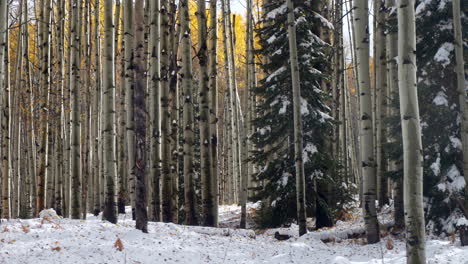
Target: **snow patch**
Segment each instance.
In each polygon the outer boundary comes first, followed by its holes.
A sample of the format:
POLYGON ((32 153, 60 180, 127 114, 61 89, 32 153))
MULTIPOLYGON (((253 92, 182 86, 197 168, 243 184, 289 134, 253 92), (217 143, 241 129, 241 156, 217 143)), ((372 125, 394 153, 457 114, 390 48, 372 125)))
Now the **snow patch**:
POLYGON ((439 91, 437 95, 433 100, 433 102, 434 104, 439 106, 443 105, 444 106, 448 106, 448 102, 447 97, 444 92, 440 91, 439 91))
POLYGON ((451 63, 450 58, 449 58, 451 53, 454 49, 454 47, 453 43, 445 42, 447 43, 442 44, 442 45, 438 50, 434 57, 435 61, 440 62, 441 62, 443 67, 445 67, 451 63))
POLYGON ((39 217, 43 219, 47 218, 51 219, 55 218, 59 218, 59 217, 54 209, 50 208, 51 209, 46 209, 42 210, 39 214, 39 217))

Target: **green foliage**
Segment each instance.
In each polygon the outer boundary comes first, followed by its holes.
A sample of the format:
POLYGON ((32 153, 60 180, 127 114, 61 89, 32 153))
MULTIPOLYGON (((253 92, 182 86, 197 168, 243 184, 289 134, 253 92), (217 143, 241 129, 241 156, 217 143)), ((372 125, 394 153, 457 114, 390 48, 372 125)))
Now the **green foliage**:
MULTIPOLYGON (((257 129, 251 137, 256 149, 251 154, 251 159, 260 169, 254 178, 264 186, 251 200, 263 200, 263 202, 256 220, 258 227, 274 227, 290 223, 296 219, 296 190, 293 129, 292 96, 292 85, 290 72, 286 9, 285 1, 273 1, 267 6, 258 31, 261 49, 257 51, 265 60, 261 68, 266 74, 266 78, 262 79, 253 91, 260 100, 256 108, 257 117, 253 122, 257 129)), ((303 157, 305 162, 307 215, 315 215, 317 203, 324 210, 330 221, 337 201, 346 199, 337 198, 330 200, 330 188, 319 188, 325 186, 340 186, 336 174, 340 165, 333 160, 328 150, 327 141, 334 124, 332 119, 329 115, 330 109, 325 103, 329 96, 322 90, 321 83, 328 80, 327 72, 329 45, 319 38, 321 28, 327 26, 328 22, 313 11, 312 1, 294 1, 297 31, 297 41, 301 88, 301 111, 303 123, 303 140, 304 148, 303 157), (313 191, 316 187, 319 191, 318 195, 313 191)))

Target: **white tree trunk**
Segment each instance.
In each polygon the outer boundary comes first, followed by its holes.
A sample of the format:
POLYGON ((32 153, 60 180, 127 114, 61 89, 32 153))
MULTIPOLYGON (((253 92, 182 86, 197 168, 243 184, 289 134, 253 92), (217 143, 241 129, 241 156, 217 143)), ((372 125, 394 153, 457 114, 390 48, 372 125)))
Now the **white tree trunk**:
POLYGON ((184 166, 183 170, 184 174, 184 190, 185 206, 184 206, 186 221, 187 225, 198 225, 197 202, 195 188, 194 150, 195 139, 194 134, 194 120, 193 97, 194 93, 193 88, 192 59, 191 52, 191 36, 189 10, 189 0, 183 0, 180 2, 181 24, 183 34, 181 42, 182 62, 182 68, 181 79, 183 102, 184 102, 183 111, 183 143, 184 166))
POLYGON ((376 178, 374 150, 373 135, 372 112, 372 100, 370 90, 369 59, 369 43, 368 20, 368 14, 369 10, 367 0, 354 0, 354 24, 356 40, 356 47, 357 67, 359 79, 360 109, 360 145, 363 181, 363 211, 366 228, 367 243, 371 244, 380 241, 379 233, 379 229, 375 206, 376 194, 376 178))
POLYGON ((116 159, 116 124, 115 101, 115 97, 114 52, 114 33, 115 35, 113 12, 113 0, 104 0, 104 44, 105 44, 103 52, 104 58, 103 68, 104 106, 105 106, 103 114, 106 116, 103 129, 104 135, 103 141, 104 153, 104 171, 106 182, 106 190, 105 207, 103 217, 106 220, 112 223, 117 223, 116 201, 116 188, 115 183, 117 174, 116 159))
POLYGON ((300 80, 298 58, 296 35, 296 23, 294 15, 294 9, 292 0, 287 0, 288 16, 288 31, 291 69, 293 96, 294 137, 295 160, 296 174, 296 186, 297 208, 297 213, 299 229, 299 235, 301 236, 307 233, 306 218, 305 178, 303 156, 303 148, 301 112, 300 80))
POLYGON ((403 148, 404 174, 404 200, 406 231, 407 264, 419 264, 426 263, 425 252, 425 223, 423 205, 423 164, 421 132, 417 91, 417 80, 416 75, 417 71, 416 56, 416 41, 414 0, 398 0, 398 68, 400 107, 401 120, 402 124, 403 148))
POLYGON ((6 85, 6 81, 5 81, 8 69, 5 65, 5 61, 7 50, 6 51, 7 33, 6 35, 8 21, 7 0, 0 0, 0 88, 1 107, 2 137, 2 170, 1 174, 2 178, 1 185, 2 183, 2 212, 1 217, 8 219, 10 218, 10 207, 9 209, 10 202, 9 177, 10 179, 9 160, 10 152, 9 148, 10 128, 9 130, 10 117, 10 110, 9 105, 10 95, 6 85))
POLYGON ((71 55, 70 59, 71 63, 70 81, 71 99, 72 108, 71 119, 72 132, 71 133, 71 184, 72 188, 71 197, 71 217, 74 219, 80 219, 80 201, 81 193, 80 189, 81 173, 81 148, 80 111, 80 80, 81 58, 80 54, 81 50, 81 34, 79 21, 81 1, 74 0, 72 12, 71 39, 71 55))

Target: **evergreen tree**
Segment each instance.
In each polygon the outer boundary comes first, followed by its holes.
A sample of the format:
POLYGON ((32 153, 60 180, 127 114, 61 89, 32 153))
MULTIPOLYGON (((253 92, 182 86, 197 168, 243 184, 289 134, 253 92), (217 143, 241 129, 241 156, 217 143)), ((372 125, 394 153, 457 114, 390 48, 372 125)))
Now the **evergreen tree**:
MULTIPOLYGON (((423 193, 425 197, 425 215, 427 228, 431 231, 436 233, 445 232, 450 233, 454 231, 454 224, 462 214, 460 200, 465 184, 463 173, 463 163, 460 136, 460 126, 459 97, 456 86, 454 39, 452 21, 452 8, 445 1, 435 0, 416 2, 416 23, 417 45, 416 49, 417 63, 417 73, 418 97, 420 108, 423 148, 424 184, 423 193)), ((401 130, 395 128, 395 141, 386 146, 390 159, 400 162, 402 158, 401 145, 401 130)), ((389 174, 395 177, 402 177, 402 166, 396 166, 389 174)), ((461 12, 467 13, 468 3, 461 3, 461 12)), ((462 15, 461 25, 468 23, 468 17, 462 15)), ((462 27, 462 33, 465 37, 468 33, 468 27, 462 27)), ((397 123, 395 116, 389 118, 387 122, 397 123)), ((466 40, 464 56, 466 60, 466 40)))
MULTIPOLYGON (((256 181, 263 183, 263 187, 254 198, 264 200, 257 223, 263 226, 276 226, 292 222, 296 217, 296 191, 294 149, 292 95, 292 86, 288 44, 286 2, 277 0, 264 5, 266 9, 261 22, 263 26, 258 30, 261 48, 258 52, 267 59, 261 68, 267 75, 252 92, 260 99, 256 107, 257 118, 253 120, 256 130, 252 136, 252 141, 255 145, 255 149, 251 154, 251 159, 261 170, 254 176, 256 181)), ((325 140, 332 127, 332 120, 328 114, 330 110, 325 104, 326 94, 321 89, 321 81, 328 77, 321 71, 326 64, 325 51, 328 45, 317 36, 320 27, 330 25, 325 19, 313 10, 312 1, 294 1, 296 22, 299 70, 301 91, 301 112, 303 124, 303 154, 306 182, 306 198, 308 211, 314 210, 313 201, 317 198, 319 211, 325 213, 322 219, 331 224, 331 211, 323 193, 314 194, 313 181, 334 181, 330 174, 333 163, 330 156, 325 152, 325 140)))

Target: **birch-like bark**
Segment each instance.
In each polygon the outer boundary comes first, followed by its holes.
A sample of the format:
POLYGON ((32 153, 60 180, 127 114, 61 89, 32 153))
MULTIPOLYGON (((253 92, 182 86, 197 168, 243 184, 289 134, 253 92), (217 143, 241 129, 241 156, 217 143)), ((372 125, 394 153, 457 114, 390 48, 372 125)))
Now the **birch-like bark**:
POLYGON ((81 38, 79 21, 81 1, 77 0, 74 0, 72 6, 72 10, 71 41, 70 50, 71 48, 71 55, 70 59, 71 65, 70 87, 72 98, 72 113, 71 124, 72 128, 71 137, 71 184, 72 188, 71 195, 71 217, 74 219, 80 219, 80 196, 81 192, 80 188, 81 172, 81 146, 80 141, 81 137, 80 124, 80 78, 81 58, 80 54, 81 50, 81 38))
POLYGON ((134 37, 134 73, 135 89, 134 98, 136 143, 135 156, 135 182, 136 186, 135 195, 135 205, 136 227, 138 229, 145 233, 148 233, 147 221, 148 223, 147 208, 146 177, 146 108, 145 93, 146 89, 145 62, 144 58, 145 54, 144 47, 144 35, 145 25, 143 21, 144 15, 144 0, 135 0, 135 11, 134 22, 135 26, 134 37))
POLYGON ((403 147, 404 173, 404 202, 406 230, 406 251, 408 264, 419 264, 426 263, 425 250, 425 224, 423 204, 423 158, 422 149, 421 130, 417 92, 417 88, 416 39, 414 0, 400 0, 397 2, 398 10, 398 72, 400 99, 400 112, 402 125, 403 147))
POLYGON ((90 167, 91 159, 91 153, 90 149, 91 145, 91 129, 90 127, 91 111, 90 95, 91 91, 90 87, 91 85, 91 54, 92 44, 91 37, 92 39, 91 22, 91 6, 89 1, 85 1, 84 10, 83 26, 84 32, 84 43, 83 47, 84 63, 85 67, 82 72, 83 76, 82 98, 84 98, 84 102, 82 104, 83 114, 82 137, 83 139, 82 146, 82 200, 81 205, 82 219, 86 219, 86 215, 91 206, 89 197, 91 182, 90 184, 91 166, 90 167))
POLYGON ((370 90, 369 59, 369 45, 368 14, 369 10, 367 0, 353 0, 354 17, 353 23, 355 28, 357 67, 359 79, 360 109, 360 145, 363 182, 363 211, 366 229, 366 235, 368 244, 376 243, 380 240, 379 233, 379 227, 377 218, 375 205, 376 195, 376 180, 373 135, 372 112, 372 100, 370 90))
POLYGON ((249 104, 251 91, 253 88, 252 78, 254 78, 253 73, 251 69, 253 65, 253 48, 251 38, 253 38, 252 5, 252 0, 247 0, 247 13, 246 17, 247 21, 247 35, 246 39, 247 55, 247 59, 246 80, 247 84, 245 92, 243 99, 244 110, 243 115, 244 113, 244 131, 242 141, 242 163, 241 194, 240 200, 241 208, 241 215, 240 228, 246 228, 247 209, 246 207, 248 196, 248 181, 250 177, 249 172, 249 167, 250 167, 248 159, 249 151, 249 145, 248 138, 249 134, 250 118, 249 104))
POLYGON ((161 186, 162 212, 162 222, 169 222, 173 221, 173 207, 175 206, 172 199, 173 195, 173 190, 171 174, 171 161, 172 157, 170 140, 171 126, 171 113, 169 97, 170 97, 169 84, 169 47, 169 19, 168 15, 169 7, 169 0, 161 0, 161 7, 160 11, 161 21, 161 66, 160 70, 161 76, 161 138, 161 157, 162 169, 161 167, 162 182, 161 186))
POLYGON ((211 160, 211 184, 210 186, 213 197, 212 215, 215 215, 215 221, 214 226, 218 226, 218 205, 219 201, 218 184, 218 177, 219 173, 218 164, 218 73, 217 66, 218 68, 217 55, 218 32, 217 21, 217 0, 210 0, 209 22, 208 47, 209 45, 208 58, 209 79, 210 105, 210 144, 211 152, 210 150, 211 160))
POLYGON ((125 75, 125 89, 126 125, 127 154, 128 184, 132 209, 132 216, 134 219, 135 201, 135 133, 134 110, 134 94, 133 55, 133 44, 134 46, 133 37, 134 28, 133 7, 133 0, 124 0, 124 5, 123 9, 124 13, 124 49, 125 63, 124 67, 125 75))
POLYGON ((101 199, 100 190, 101 183, 100 180, 101 176, 100 161, 101 157, 100 152, 102 142, 100 125, 101 115, 101 48, 100 19, 100 0, 95 0, 94 11, 94 23, 95 55, 94 53, 95 61, 95 88, 93 92, 93 110, 92 114, 93 118, 92 122, 93 128, 93 140, 94 138, 93 153, 94 158, 93 161, 93 178, 94 204, 93 213, 96 217, 101 210, 103 202, 101 199))
POLYGON ((387 79, 386 72, 386 53, 385 28, 385 9, 383 1, 377 1, 373 3, 377 7, 378 11, 376 15, 376 42, 375 46, 376 54, 375 62, 376 90, 376 118, 376 151, 377 167, 376 174, 377 180, 379 207, 389 203, 388 194, 388 179, 385 174, 387 170, 387 163, 383 151, 383 145, 386 141, 386 128, 384 125, 384 121, 386 117, 387 79))
POLYGON ((8 5, 6 0, 2 0, 0 3, 0 83, 1 99, 2 103, 1 107, 2 111, 2 115, 1 119, 2 125, 2 174, 1 173, 2 179, 2 212, 1 217, 8 219, 10 218, 10 207, 9 209, 10 201, 10 189, 9 191, 10 184, 9 180, 10 176, 9 164, 10 152, 10 146, 9 142, 10 138, 9 118, 10 114, 9 101, 9 91, 5 80, 9 70, 5 64, 7 50, 6 50, 8 23, 8 11, 7 7, 8 5))
MULTIPOLYGON (((465 72, 464 67, 465 67, 463 55, 463 43, 462 32, 460 4, 460 0, 453 0, 452 4, 453 14, 453 19, 455 42, 455 56, 456 64, 455 69, 457 77, 457 90, 459 94, 459 98, 461 121, 461 137, 462 141, 463 161, 463 169, 466 184, 468 182, 468 111, 467 96, 465 80, 465 72)), ((465 210, 468 210, 468 184, 465 185, 465 210)))
POLYGON ((241 140, 239 134, 240 120, 238 114, 240 107, 238 99, 237 101, 238 96, 237 85, 236 69, 235 56, 235 38, 234 34, 235 20, 235 14, 231 22, 231 14, 230 0, 226 0, 226 27, 228 31, 229 45, 229 50, 230 70, 232 93, 231 92, 232 107, 231 112, 233 136, 233 171, 233 186, 235 194, 234 197, 234 202, 238 202, 239 196, 240 183, 241 171, 241 140))
POLYGON ((105 107, 103 112, 106 116, 103 129, 104 135, 103 141, 104 151, 104 161, 105 163, 104 170, 106 182, 106 198, 103 218, 112 223, 117 223, 116 201, 115 200, 116 189, 115 182, 117 174, 116 161, 116 130, 115 97, 114 52, 114 37, 115 31, 113 17, 113 0, 104 0, 104 42, 105 44, 104 49, 103 80, 105 107))
MULTIPOLYGON (((397 61, 398 51, 398 29, 396 25, 387 29, 386 43, 387 51, 387 79, 389 94, 389 103, 392 104, 398 100, 398 65, 397 61)), ((395 180, 394 185, 394 207, 395 229, 399 230, 403 230, 405 225, 404 220, 403 189, 403 179, 402 177, 395 180)), ((396 0, 391 0, 386 2, 387 16, 387 25, 390 25, 392 19, 396 19, 396 0)), ((402 165, 400 161, 393 161, 389 164, 392 171, 401 169, 402 165)), ((397 106, 389 105, 389 116, 395 116, 399 114, 397 106)), ((397 138, 389 138, 389 140, 395 141, 397 138)))
POLYGON ((200 133, 200 147, 201 169, 202 191, 202 203, 203 225, 206 226, 216 226, 217 222, 217 215, 213 215, 214 209, 214 193, 212 193, 212 181, 213 179, 211 163, 210 132, 210 115, 209 111, 210 106, 208 64, 207 29, 206 8, 205 1, 197 1, 197 8, 198 30, 198 52, 197 54, 199 62, 199 77, 200 113, 199 121, 200 133))
POLYGON ((170 0, 169 7, 169 43, 168 47, 169 63, 169 98, 170 120, 170 149, 171 153, 170 168, 172 187, 172 223, 178 223, 178 216, 179 208, 178 203, 179 159, 179 126, 178 122, 179 118, 179 103, 177 78, 178 70, 177 60, 179 36, 179 28, 176 21, 177 15, 177 6, 174 0, 170 0))
POLYGON ((231 74, 231 62, 229 54, 230 40, 228 37, 229 32, 228 31, 229 24, 228 23, 228 15, 226 4, 226 0, 221 0, 222 22, 223 47, 224 55, 225 80, 227 89, 226 94, 227 97, 226 102, 227 106, 225 107, 226 127, 226 137, 227 143, 225 144, 227 149, 226 154, 228 158, 227 159, 226 186, 227 192, 226 203, 233 203, 234 201, 232 195, 233 183, 233 179, 234 175, 237 175, 237 166, 235 166, 234 162, 235 149, 236 145, 233 140, 233 136, 234 118, 232 117, 232 113, 234 108, 233 93, 233 82, 231 74))
POLYGON ((161 170, 160 131, 161 130, 160 117, 160 64, 159 60, 160 56, 160 28, 159 13, 160 5, 159 0, 157 0, 150 3, 151 13, 149 48, 150 57, 149 66, 150 64, 149 73, 150 78, 149 85, 149 91, 150 95, 149 102, 150 120, 151 118, 150 127, 150 183, 152 187, 152 196, 149 197, 149 207, 153 208, 150 212, 149 219, 153 221, 160 221, 160 215, 161 211, 160 206, 160 186, 161 170))
POLYGON ((297 208, 297 217, 299 228, 299 235, 301 236, 307 233, 306 223, 305 178, 303 157, 302 152, 303 152, 302 131, 301 111, 300 90, 300 82, 298 58, 296 34, 296 25, 292 0, 287 0, 288 20, 288 33, 290 57, 291 73, 292 78, 293 100, 294 133, 295 164, 296 172, 296 186, 297 208))
POLYGON ((41 75, 40 80, 42 91, 43 102, 39 110, 40 114, 40 119, 39 126, 41 130, 41 142, 38 150, 39 160, 39 164, 38 179, 37 183, 38 187, 37 207, 39 212, 44 209, 45 203, 45 183, 47 176, 47 171, 48 135, 49 125, 48 127, 49 120, 48 111, 49 107, 50 89, 50 58, 49 54, 50 50, 50 31, 49 33, 50 22, 51 0, 45 0, 41 3, 40 12, 39 34, 40 54, 41 59, 40 64, 41 75))
POLYGON ((184 178, 185 220, 187 225, 198 225, 197 203, 195 187, 194 151, 195 138, 194 133, 194 115, 193 94, 195 94, 193 90, 192 58, 191 53, 191 35, 189 9, 189 0, 182 0, 180 3, 181 25, 183 33, 181 43, 181 51, 182 55, 181 60, 182 70, 181 75, 182 95, 184 104, 183 105, 183 151, 184 159, 183 166, 184 178))

